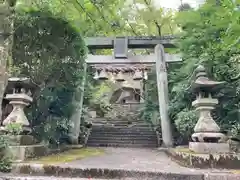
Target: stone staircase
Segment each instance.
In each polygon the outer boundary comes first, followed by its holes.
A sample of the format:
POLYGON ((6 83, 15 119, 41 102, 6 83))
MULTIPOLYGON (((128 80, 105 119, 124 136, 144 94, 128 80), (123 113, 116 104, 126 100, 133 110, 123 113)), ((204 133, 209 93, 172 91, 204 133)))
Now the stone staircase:
POLYGON ((132 147, 153 148, 158 147, 158 142, 156 133, 151 126, 146 123, 137 121, 133 122, 133 121, 129 122, 125 120, 113 120, 97 119, 93 121, 92 130, 87 142, 87 146, 98 147, 132 147))

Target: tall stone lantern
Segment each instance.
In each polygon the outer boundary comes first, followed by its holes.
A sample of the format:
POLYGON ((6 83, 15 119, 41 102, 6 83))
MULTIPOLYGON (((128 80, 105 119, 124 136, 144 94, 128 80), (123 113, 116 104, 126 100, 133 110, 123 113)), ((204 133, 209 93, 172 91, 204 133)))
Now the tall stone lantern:
POLYGON ((193 142, 189 142, 189 149, 197 153, 225 153, 229 152, 229 145, 227 142, 227 138, 222 132, 221 134, 220 128, 211 116, 211 112, 218 103, 218 99, 212 97, 212 93, 216 92, 221 86, 225 82, 219 82, 210 80, 207 76, 207 74, 204 67, 200 65, 196 70, 196 79, 193 83, 191 87, 196 94, 196 100, 191 103, 196 109, 199 113, 199 118, 197 123, 194 129, 194 133, 192 137, 193 142))
POLYGON ((7 129, 6 127, 10 124, 15 124, 13 123, 20 125, 22 130, 21 134, 29 134, 31 131, 30 124, 24 112, 24 108, 29 105, 32 101, 33 100, 31 96, 32 92, 36 89, 36 85, 28 78, 15 78, 13 77, 8 79, 7 93, 5 99, 9 100, 9 105, 10 103, 13 107, 13 108, 12 112, 8 115, 6 119, 4 119, 2 125, 3 125, 2 130, 5 130, 7 133, 7 129))
POLYGON ((1 132, 4 133, 9 145, 9 151, 12 156, 12 159, 18 162, 24 161, 29 158, 33 158, 43 156, 48 153, 47 147, 45 144, 41 143, 34 138, 31 134, 31 129, 30 124, 24 112, 24 108, 29 105, 33 100, 31 96, 37 88, 36 84, 32 82, 30 78, 15 78, 13 77, 8 79, 8 84, 6 89, 6 93, 7 93, 5 97, 13 107, 12 111, 2 123, 1 132))

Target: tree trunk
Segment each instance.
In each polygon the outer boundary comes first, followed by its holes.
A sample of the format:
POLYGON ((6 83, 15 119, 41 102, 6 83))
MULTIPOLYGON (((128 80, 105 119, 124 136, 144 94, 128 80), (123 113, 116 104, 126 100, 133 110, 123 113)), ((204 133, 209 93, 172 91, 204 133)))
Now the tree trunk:
POLYGON ((0 15, 0 117, 2 117, 2 102, 7 84, 8 80, 8 71, 7 67, 8 63, 11 63, 12 55, 12 50, 13 34, 12 36, 13 28, 13 14, 11 9, 8 4, 4 3, 2 4, 0 4, 0 10, 1 14, 0 15))

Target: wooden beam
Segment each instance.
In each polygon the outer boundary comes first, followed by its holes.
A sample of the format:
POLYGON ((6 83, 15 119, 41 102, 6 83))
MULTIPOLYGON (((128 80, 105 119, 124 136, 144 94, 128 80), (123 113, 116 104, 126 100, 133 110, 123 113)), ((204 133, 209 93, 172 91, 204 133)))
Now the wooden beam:
MULTIPOLYGON (((114 56, 110 55, 93 55, 89 54, 86 60, 87 63, 90 64, 155 64, 155 62, 157 58, 155 54, 147 55, 134 55, 130 56, 126 59, 122 58, 115 59, 114 56)), ((180 55, 165 54, 167 64, 168 63, 177 62, 181 62, 182 60, 180 56, 180 55)))
MULTIPOLYGON (((171 36, 164 36, 162 37, 127 37, 128 39, 128 48, 133 48, 131 49, 140 48, 154 48, 157 44, 161 44, 165 47, 163 48, 173 48, 177 47, 173 44, 173 41, 177 38, 175 38, 171 36)), ((88 48, 91 49, 113 49, 114 47, 114 41, 116 37, 87 37, 86 39, 85 37, 85 42, 88 48)))

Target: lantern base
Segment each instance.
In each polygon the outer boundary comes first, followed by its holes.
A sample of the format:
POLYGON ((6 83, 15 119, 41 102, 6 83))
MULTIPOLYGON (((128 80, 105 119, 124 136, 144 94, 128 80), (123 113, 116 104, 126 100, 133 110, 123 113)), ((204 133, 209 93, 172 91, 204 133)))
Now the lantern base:
POLYGON ((48 154, 48 150, 47 145, 41 144, 35 144, 35 145, 17 146, 9 146, 9 151, 12 157, 13 161, 17 162, 21 162, 28 159, 33 158, 35 158, 47 155, 48 154))
POLYGON ((190 150, 195 152, 198 153, 204 154, 221 153, 229 153, 230 151, 230 147, 228 143, 214 143, 198 142, 189 142, 189 148, 190 150))
POLYGON ((9 135, 2 135, 2 137, 4 137, 7 141, 9 146, 22 146, 33 145, 37 143, 37 141, 33 136, 29 135, 11 135, 7 134, 9 135))

